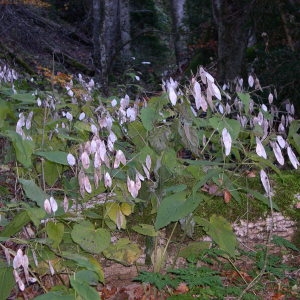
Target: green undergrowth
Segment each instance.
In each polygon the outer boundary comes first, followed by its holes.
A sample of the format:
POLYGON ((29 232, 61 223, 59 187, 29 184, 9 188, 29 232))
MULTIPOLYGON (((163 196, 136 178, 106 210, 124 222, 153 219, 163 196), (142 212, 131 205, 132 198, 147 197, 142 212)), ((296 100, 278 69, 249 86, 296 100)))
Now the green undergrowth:
MULTIPOLYGON (((153 98, 101 97, 98 87, 92 79, 52 72, 46 68, 42 70, 48 82, 43 89, 39 88, 42 81, 37 80, 27 86, 24 82, 13 84, 17 76, 11 69, 4 69, 10 79, 0 86, 0 132, 2 145, 0 177, 1 183, 0 230, 0 246, 9 267, 13 259, 13 268, 0 268, 0 275, 9 277, 13 274, 18 289, 23 291, 30 280, 43 289, 46 294, 37 299, 47 299, 59 291, 71 299, 76 295, 82 299, 98 299, 95 285, 106 283, 101 262, 105 259, 129 266, 137 263, 145 243, 146 260, 152 267, 154 273, 163 273, 170 246, 198 239, 204 234, 210 236, 212 242, 188 245, 184 255, 192 254, 196 259, 209 264, 208 255, 215 260, 233 262, 238 256, 238 242, 230 223, 241 219, 254 220, 278 210, 298 220, 298 212, 294 207, 299 203, 294 198, 299 186, 299 171, 286 171, 292 166, 297 170, 300 164, 295 153, 300 153, 299 121, 294 120, 294 106, 287 106, 287 111, 274 114, 272 101, 274 92, 268 89, 269 96, 264 103, 253 88, 254 77, 249 76, 249 89, 238 83, 237 90, 221 89, 211 75, 201 67, 189 84, 182 86, 171 78, 164 82, 164 92, 153 98), (67 274, 68 283, 49 291, 39 279, 46 275, 53 276, 67 274), (19 278, 24 272, 26 279, 19 278), (277 164, 284 165, 284 169, 279 168, 277 164)), ((206 293, 202 299, 233 293, 217 285, 220 280, 212 270, 192 267, 169 271, 170 279, 187 280, 195 293, 206 293), (205 286, 202 292, 198 286, 205 286)), ((4 292, 8 295, 12 292, 7 288, 4 292)), ((5 288, 0 280, 0 290, 5 288)))

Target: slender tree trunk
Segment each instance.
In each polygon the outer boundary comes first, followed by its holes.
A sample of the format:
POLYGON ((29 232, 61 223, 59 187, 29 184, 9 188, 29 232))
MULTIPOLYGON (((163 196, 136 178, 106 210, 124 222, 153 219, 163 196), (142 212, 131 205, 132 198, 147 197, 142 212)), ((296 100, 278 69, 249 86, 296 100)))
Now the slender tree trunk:
POLYGON ((171 0, 172 15, 173 29, 175 38, 174 41, 175 53, 177 65, 179 69, 179 70, 187 63, 188 59, 188 50, 186 37, 187 35, 187 28, 185 24, 184 25, 184 20, 186 15, 185 10, 185 6, 186 0, 171 0))
POLYGON ((129 0, 119 0, 120 9, 120 18, 119 16, 120 24, 120 33, 121 45, 122 49, 121 50, 121 54, 124 59, 128 59, 131 55, 131 44, 130 46, 131 35, 130 30, 131 32, 130 19, 130 7, 129 0))
POLYGON ((217 77, 220 82, 226 82, 234 80, 236 77, 241 75, 243 62, 248 40, 248 36, 250 31, 250 14, 253 8, 255 0, 212 0, 213 15, 217 26, 218 34, 218 72, 217 77))
POLYGON ((130 54, 130 29, 129 6, 129 0, 93 0, 93 41, 94 51, 93 55, 94 59, 94 63, 96 71, 96 75, 100 82, 104 93, 107 94, 108 90, 108 75, 113 63, 114 58, 119 48, 124 45, 120 54, 127 58, 130 54))
POLYGON ((95 75, 97 79, 101 79, 101 58, 100 41, 101 21, 101 0, 93 0, 93 33, 92 37, 93 41, 93 57, 95 69, 96 70, 95 75))

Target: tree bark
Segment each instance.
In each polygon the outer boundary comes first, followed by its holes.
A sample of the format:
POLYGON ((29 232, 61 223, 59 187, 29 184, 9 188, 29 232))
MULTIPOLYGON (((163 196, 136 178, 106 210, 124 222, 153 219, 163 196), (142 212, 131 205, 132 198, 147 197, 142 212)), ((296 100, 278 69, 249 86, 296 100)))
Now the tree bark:
POLYGON ((177 65, 180 71, 181 71, 182 67, 187 63, 188 59, 188 50, 186 37, 187 35, 187 30, 188 32, 186 25, 184 24, 184 20, 186 15, 185 10, 185 6, 186 0, 171 0, 172 16, 173 29, 174 37, 174 43, 175 53, 177 65))
POLYGON ((108 93, 108 76, 111 69, 116 52, 121 48, 121 53, 126 59, 130 54, 130 29, 129 6, 129 0, 93 0, 93 36, 94 58, 94 64, 105 95, 108 93))
POLYGON ((236 77, 241 76, 243 62, 248 40, 248 36, 251 28, 250 25, 250 15, 254 5, 255 0, 212 0, 212 9, 218 32, 218 72, 217 77, 220 82, 226 82, 234 80, 236 77))
POLYGON ((131 47, 130 43, 131 39, 131 35, 130 30, 131 32, 130 19, 130 7, 129 0, 121 0, 119 1, 120 9, 120 18, 119 16, 120 24, 120 28, 121 48, 122 46, 121 53, 122 57, 125 59, 129 58, 132 54, 131 51, 131 47))

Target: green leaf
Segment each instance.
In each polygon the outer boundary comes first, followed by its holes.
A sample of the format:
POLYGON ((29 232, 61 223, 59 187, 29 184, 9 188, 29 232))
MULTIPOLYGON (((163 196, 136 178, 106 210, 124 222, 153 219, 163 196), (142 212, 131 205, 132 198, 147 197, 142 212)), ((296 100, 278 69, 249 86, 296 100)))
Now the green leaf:
POLYGON ((291 144, 291 145, 295 147, 298 153, 299 155, 300 153, 300 137, 299 133, 300 125, 300 121, 298 120, 293 120, 289 127, 288 140, 291 144))
POLYGON ((195 218, 194 217, 195 222, 204 227, 204 229, 206 232, 220 248, 220 249, 224 251, 228 254, 233 257, 235 256, 235 251, 237 243, 237 240, 235 235, 232 229, 230 224, 224 217, 220 216, 212 215, 209 222, 203 219, 199 222, 199 219, 195 218))
POLYGON ((27 197, 33 201, 37 203, 37 205, 43 208, 45 199, 49 199, 51 197, 45 193, 41 188, 36 185, 34 181, 31 180, 19 179, 20 184, 21 183, 27 197))
POLYGON ((44 163, 44 177, 46 182, 49 186, 53 186, 60 177, 61 173, 62 173, 63 167, 61 164, 54 163, 50 161, 46 160, 44 163))
MULTIPOLYGON (((252 189, 244 188, 243 187, 244 192, 245 190, 247 194, 252 195, 255 199, 259 200, 266 205, 271 208, 270 201, 270 199, 264 195, 252 189)), ((271 200, 272 202, 272 208, 277 211, 279 211, 280 210, 276 203, 275 202, 271 200)))
POLYGON ((51 292, 47 292, 47 294, 40 295, 34 298, 34 300, 76 300, 76 298, 74 294, 70 292, 71 293, 67 293, 64 291, 49 291, 51 292))
POLYGON ((9 131, 5 133, 11 140, 15 150, 17 159, 25 168, 30 168, 32 165, 32 161, 31 157, 34 151, 35 146, 33 141, 25 139, 23 139, 20 135, 13 131, 9 131))
POLYGON ((60 223, 50 222, 48 222, 46 226, 46 231, 48 236, 53 242, 52 246, 53 248, 57 248, 61 242, 64 234, 64 224, 60 223))
POLYGON ((146 130, 141 122, 137 121, 135 121, 128 124, 128 135, 129 137, 137 148, 140 149, 147 145, 146 138, 147 133, 146 130))
POLYGON ((1 264, 0 265, 0 299, 8 299, 9 296, 12 290, 15 285, 15 280, 13 274, 13 269, 12 267, 8 267, 1 264))
POLYGON ((163 227, 167 225, 171 222, 175 222, 185 217, 190 213, 194 211, 194 210, 199 204, 202 199, 198 195, 187 197, 187 191, 182 191, 164 198, 161 203, 158 209, 157 217, 155 223, 155 229, 158 230, 163 227))
POLYGON ((115 244, 111 245, 103 251, 103 255, 104 254, 106 258, 114 260, 120 262, 121 264, 128 265, 132 265, 139 258, 141 254, 141 250, 137 244, 132 243, 129 239, 125 238, 121 238, 115 244))
POLYGON ((132 227, 133 230, 140 234, 148 236, 154 237, 158 235, 158 233, 155 229, 153 225, 145 224, 140 224, 132 227))
POLYGON ((44 209, 35 207, 31 207, 28 205, 27 204, 26 210, 31 220, 37 228, 38 228, 41 223, 41 220, 45 218, 46 217, 46 213, 44 209))
POLYGON ((159 115, 156 112, 153 108, 149 107, 146 107, 142 109, 140 113, 141 120, 145 129, 148 131, 150 131, 152 130, 154 121, 156 120, 159 115))
POLYGON ((241 128, 240 122, 234 119, 224 118, 220 119, 222 118, 216 116, 209 118, 209 124, 216 130, 221 134, 223 129, 226 128, 230 134, 231 138, 234 140, 236 140, 237 139, 240 132, 241 128))
POLYGON ((284 246, 282 247, 288 248, 295 251, 300 252, 299 248, 295 245, 289 241, 279 236, 275 235, 272 236, 272 241, 275 245, 280 246, 284 246))
POLYGON ((245 109, 244 110, 247 116, 249 113, 250 101, 251 99, 249 94, 247 93, 237 93, 244 106, 245 109))
POLYGON ((93 224, 87 221, 83 221, 82 223, 75 225, 71 233, 71 236, 75 243, 80 244, 81 248, 91 253, 98 254, 108 247, 110 243, 110 233, 106 229, 100 228, 95 230, 93 224))
POLYGON ((83 282, 85 282, 90 285, 96 285, 98 283, 99 279, 97 275, 94 271, 88 270, 81 270, 77 272, 76 272, 74 276, 76 277, 76 280, 83 282))
POLYGON ((10 95, 10 98, 17 100, 25 104, 36 104, 36 100, 35 95, 34 95, 31 93, 21 93, 23 94, 19 93, 21 94, 14 94, 10 95))
POLYGON ((75 261, 79 267, 82 267, 95 272, 98 276, 100 282, 104 282, 104 273, 102 268, 98 261, 92 256, 90 255, 83 256, 83 255, 72 253, 65 251, 63 253, 62 251, 62 256, 67 259, 69 259, 75 261))
POLYGON ((76 292, 80 295, 82 299, 95 300, 99 300, 100 298, 100 296, 96 290, 90 286, 85 282, 77 279, 72 276, 70 279, 71 286, 73 287, 76 292))
POLYGON ((156 130, 151 132, 151 136, 149 137, 149 141, 154 150, 158 152, 158 153, 166 149, 167 149, 168 143, 170 139, 172 133, 169 127, 165 126, 160 127, 156 128, 156 130))
POLYGON ((0 235, 3 237, 10 237, 15 234, 19 232, 24 226, 30 222, 30 218, 27 212, 28 211, 23 211, 17 214, 16 214, 12 221, 0 232, 0 235))
POLYGON ((35 155, 43 157, 52 162, 64 165, 69 165, 67 159, 67 157, 68 153, 61 151, 50 151, 46 152, 40 151, 38 151, 34 153, 35 155))
POLYGON ((210 242, 200 241, 202 242, 192 242, 187 245, 187 246, 180 250, 178 255, 181 257, 188 259, 189 258, 197 258, 201 252, 202 251, 210 248, 210 242))

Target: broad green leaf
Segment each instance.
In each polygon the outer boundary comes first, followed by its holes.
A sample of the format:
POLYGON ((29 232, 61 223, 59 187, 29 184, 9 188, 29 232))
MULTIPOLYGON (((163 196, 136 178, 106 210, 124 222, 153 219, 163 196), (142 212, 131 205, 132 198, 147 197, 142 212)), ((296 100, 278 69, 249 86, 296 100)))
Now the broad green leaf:
POLYGON ((104 273, 102 268, 98 261, 93 256, 89 255, 84 256, 76 253, 72 253, 68 252, 64 251, 66 252, 62 252, 62 256, 67 259, 69 259, 75 261, 79 267, 82 267, 88 269, 86 270, 94 271, 98 276, 100 282, 104 282, 104 273))
POLYGON ((62 291, 51 291, 49 292, 45 293, 47 294, 40 295, 34 298, 34 300, 76 300, 76 299, 75 295, 71 294, 71 291, 69 294, 62 291))
POLYGON ((152 130, 154 121, 156 120, 159 115, 157 113, 153 108, 149 107, 145 107, 141 110, 140 115, 144 127, 147 131, 151 131, 152 130))
POLYGON ((44 209, 35 207, 31 207, 28 205, 27 204, 26 209, 27 213, 31 220, 37 228, 38 228, 41 223, 42 222, 40 221, 46 217, 46 213, 44 209))
POLYGON ((100 295, 98 293, 95 288, 93 288, 90 286, 85 282, 78 280, 76 279, 78 278, 71 277, 70 280, 71 285, 78 294, 79 295, 80 295, 82 299, 94 300, 98 300, 100 299, 100 295))
POLYGON ((209 222, 208 221, 204 222, 202 222, 203 220, 198 223, 198 219, 194 219, 199 225, 203 226, 206 232, 220 248, 220 249, 224 251, 228 254, 233 257, 235 256, 235 251, 237 243, 237 240, 235 235, 232 229, 230 224, 224 217, 220 216, 212 215, 209 222))
POLYGON ((154 237, 158 235, 158 233, 155 229, 153 225, 145 224, 140 224, 132 227, 133 230, 140 234, 148 236, 154 237))
POLYGON ((180 164, 178 161, 177 156, 177 154, 175 150, 171 148, 167 148, 163 153, 162 159, 162 163, 171 173, 175 173, 176 169, 178 169, 178 168, 180 164))
POLYGON ((12 267, 8 267, 1 263, 0 264, 0 299, 8 299, 9 296, 11 292, 15 285, 15 280, 13 274, 13 269, 12 267))
POLYGON ((300 155, 300 136, 298 132, 299 132, 300 126, 300 121, 298 120, 293 120, 289 127, 288 140, 291 144, 291 145, 295 147, 299 155, 300 155))
POLYGON ((139 258, 141 254, 141 250, 137 244, 131 242, 128 238, 122 238, 117 241, 117 243, 111 245, 103 251, 103 253, 106 258, 114 260, 120 262, 121 264, 128 265, 132 265, 139 258))
POLYGON ((14 94, 10 95, 10 98, 17 100, 25 104, 36 104, 36 99, 35 95, 34 95, 31 93, 21 93, 23 94, 19 93, 21 94, 14 94))
POLYGON ((121 228, 124 229, 126 228, 126 219, 124 214, 119 204, 110 202, 105 205, 106 213, 106 214, 117 226, 119 230, 121 228))
POLYGON ((168 143, 170 139, 171 135, 171 130, 170 128, 166 126, 164 126, 156 128, 156 130, 151 132, 151 136, 149 138, 150 145, 154 148, 153 149, 159 153, 164 150, 167 149, 168 143))
POLYGON ((6 132, 7 135, 11 140, 15 150, 17 159, 25 168, 30 168, 32 165, 32 161, 31 157, 34 151, 35 146, 33 141, 25 139, 23 139, 20 135, 13 131, 10 131, 6 132))
POLYGON ((177 193, 183 191, 187 189, 187 185, 185 184, 178 184, 180 185, 176 185, 168 187, 165 188, 164 191, 166 194, 171 193, 177 193))
POLYGON ((129 138, 134 144, 138 149, 142 149, 143 147, 147 145, 146 137, 147 133, 147 132, 142 123, 138 121, 135 121, 128 124, 128 134, 129 138))
POLYGON ((79 132, 83 132, 88 131, 86 132, 91 132, 91 127, 89 123, 81 122, 82 121, 77 121, 74 125, 74 126, 79 132))
POLYGON ((23 211, 19 213, 15 215, 15 216, 12 220, 0 233, 1 236, 4 237, 10 237, 15 234, 19 232, 23 227, 31 221, 27 211, 23 211))
POLYGON ((249 113, 250 101, 251 99, 249 94, 247 93, 237 93, 244 106, 244 110, 247 116, 249 113))
POLYGON ((4 127, 5 121, 9 116, 10 120, 14 119, 14 114, 9 103, 0 99, 0 128, 4 127))
POLYGON ((52 222, 48 222, 46 226, 46 231, 49 238, 53 241, 52 246, 53 248, 57 248, 61 242, 64 234, 64 224, 62 223, 57 223, 50 221, 52 222))
POLYGON ((99 279, 97 275, 94 271, 88 270, 81 270, 77 272, 74 275, 78 281, 85 282, 90 285, 96 285, 98 283, 99 279))
POLYGON ((224 118, 220 119, 222 118, 216 116, 209 118, 209 124, 216 130, 221 134, 225 127, 230 134, 230 135, 233 140, 236 140, 240 132, 241 128, 240 122, 234 119, 224 118))
POLYGON ((52 162, 64 165, 69 165, 67 159, 67 157, 68 153, 61 151, 49 151, 45 152, 41 151, 38 151, 34 153, 35 155, 43 157, 52 162))
POLYGON ((87 221, 83 221, 83 222, 75 225, 71 233, 72 238, 75 242, 81 246, 81 248, 91 253, 98 254, 108 247, 110 243, 110 234, 107 230, 102 228, 96 229, 94 228, 93 224, 87 221))
POLYGON ((210 242, 200 241, 202 242, 192 242, 190 243, 185 247, 180 250, 178 255, 181 257, 186 258, 198 258, 201 252, 202 251, 210 248, 210 242))
POLYGON ((187 197, 187 191, 183 191, 163 198, 163 199, 158 209, 157 216, 155 223, 155 230, 158 230, 172 222, 175 222, 185 217, 190 213, 194 211, 194 210, 199 204, 202 199, 198 195, 187 197))
POLYGON ((53 186, 60 177, 61 173, 62 175, 63 166, 60 164, 54 163, 50 161, 46 160, 45 159, 44 166, 44 177, 46 182, 49 186, 53 186))
POLYGON ((51 197, 45 193, 41 188, 36 185, 34 181, 31 180, 19 179, 20 184, 21 183, 27 197, 33 201, 37 203, 37 205, 43 208, 45 199, 49 199, 51 197))

